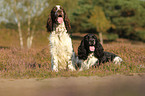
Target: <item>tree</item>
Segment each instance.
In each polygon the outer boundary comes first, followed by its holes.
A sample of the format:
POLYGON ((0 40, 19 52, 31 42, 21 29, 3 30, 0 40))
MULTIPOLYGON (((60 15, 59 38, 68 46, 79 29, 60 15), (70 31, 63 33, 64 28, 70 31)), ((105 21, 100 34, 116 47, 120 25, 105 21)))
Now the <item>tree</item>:
POLYGON ((100 0, 98 4, 101 3, 102 3, 102 7, 104 7, 105 14, 109 17, 111 21, 116 27, 114 31, 118 34, 119 34, 120 37, 132 38, 133 39, 138 38, 135 36, 136 30, 135 32, 136 28, 145 26, 145 20, 144 22, 145 16, 145 10, 144 3, 145 5, 144 1, 140 0, 107 0, 107 2, 104 0, 102 1, 100 0))
POLYGON ((103 44, 103 40, 102 33, 106 32, 111 26, 111 24, 109 20, 107 20, 105 15, 101 7, 97 6, 96 7, 95 5, 94 10, 91 11, 91 15, 92 14, 89 20, 91 24, 92 23, 95 27, 96 25, 96 29, 98 33, 99 31, 99 36, 101 44, 103 44))
POLYGON ((22 26, 21 26, 23 23, 23 28, 24 26, 27 21, 27 48, 30 49, 32 45, 33 38, 36 30, 35 29, 37 25, 38 23, 39 25, 39 21, 37 21, 38 17, 39 16, 40 16, 46 6, 48 6, 48 3, 47 5, 46 0, 34 0, 36 1, 32 0, 6 0, 1 2, 5 5, 4 7, 8 10, 2 15, 6 15, 5 21, 12 23, 13 23, 17 24, 18 28, 19 35, 20 41, 20 45, 22 49, 24 47, 23 43, 22 26))
POLYGON ((32 1, 34 0, 30 1, 32 0, 26 0, 25 3, 26 9, 25 7, 26 11, 27 16, 26 16, 28 21, 27 22, 28 25, 27 30, 27 48, 30 49, 32 45, 32 43, 36 29, 35 31, 36 27, 37 23, 38 25, 38 20, 37 22, 38 18, 38 16, 41 15, 42 12, 47 5, 44 4, 48 4, 46 2, 46 0, 40 0, 42 1, 38 0, 32 1))
POLYGON ((73 21, 72 19, 73 23, 72 21, 73 26, 75 26, 75 30, 73 31, 81 32, 79 31, 84 32, 87 30, 88 30, 92 28, 92 24, 90 24, 88 20, 91 14, 90 15, 90 10, 92 10, 93 9, 92 0, 78 0, 78 3, 74 10, 73 15, 73 21))
MULTIPOLYGON (((24 2, 21 1, 20 3, 18 0, 5 0, 6 5, 7 7, 8 5, 13 13, 14 18, 15 16, 14 20, 15 18, 15 23, 17 23, 19 35, 20 41, 21 50, 24 46, 23 43, 23 39, 21 25, 21 19, 24 19, 22 18, 23 16, 22 12, 23 14, 23 10, 21 6, 24 2)), ((11 16, 11 18, 12 18, 12 17, 11 16)))
MULTIPOLYGON (((77 5, 74 9, 73 16, 73 23, 72 23, 75 28, 75 31, 80 32, 88 32, 88 30, 91 30, 91 32, 95 32, 94 29, 96 29, 96 26, 92 26, 95 24, 93 24, 89 21, 88 20, 90 19, 92 12, 91 12, 95 6, 101 6, 108 21, 109 20, 111 24, 111 27, 107 32, 110 33, 117 34, 121 37, 125 38, 134 39, 139 38, 136 34, 136 32, 140 29, 144 29, 145 25, 145 1, 143 0, 78 0, 78 4, 77 5), (113 23, 114 26, 112 26, 113 23)), ((141 35, 143 33, 142 31, 141 35)))

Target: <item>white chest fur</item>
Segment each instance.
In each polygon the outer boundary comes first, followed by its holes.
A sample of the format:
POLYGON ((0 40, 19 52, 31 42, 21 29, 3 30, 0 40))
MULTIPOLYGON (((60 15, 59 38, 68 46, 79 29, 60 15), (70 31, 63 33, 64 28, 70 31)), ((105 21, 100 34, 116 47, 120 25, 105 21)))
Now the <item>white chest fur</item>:
POLYGON ((88 60, 83 61, 80 71, 83 70, 89 69, 89 68, 98 62, 98 60, 94 55, 94 53, 91 53, 91 55, 90 53, 87 59, 88 60))
POLYGON ((61 24, 54 29, 56 30, 52 31, 51 35, 50 33, 49 41, 50 39, 51 52, 50 50, 53 60, 53 62, 51 62, 55 65, 58 65, 58 68, 56 69, 66 69, 66 68, 68 64, 67 64, 71 59, 73 53, 72 42, 70 37, 68 33, 67 32, 66 28, 64 27, 64 23, 61 24))

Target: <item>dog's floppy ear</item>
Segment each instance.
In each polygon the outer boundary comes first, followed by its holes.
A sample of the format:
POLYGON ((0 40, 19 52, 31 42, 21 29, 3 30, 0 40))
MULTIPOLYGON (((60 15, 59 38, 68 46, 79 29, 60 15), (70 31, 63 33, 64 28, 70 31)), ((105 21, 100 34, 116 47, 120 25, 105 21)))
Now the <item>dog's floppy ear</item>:
POLYGON ((104 51, 103 47, 100 43, 96 37, 95 51, 95 57, 97 57, 99 59, 103 57, 104 55, 104 51))
POLYGON ((64 16, 64 21, 67 31, 69 32, 71 28, 70 21, 64 9, 63 8, 64 16))
POLYGON ((47 28, 47 32, 51 32, 53 29, 53 25, 51 16, 51 12, 48 18, 46 28, 47 28))
POLYGON ((79 59, 81 59, 86 60, 88 55, 87 51, 85 47, 85 40, 84 38, 81 42, 80 46, 78 48, 78 55, 79 59))
POLYGON ((53 7, 51 11, 47 20, 47 24, 46 27, 48 32, 54 31, 53 30, 53 24, 55 21, 55 11, 54 13, 55 7, 53 7))

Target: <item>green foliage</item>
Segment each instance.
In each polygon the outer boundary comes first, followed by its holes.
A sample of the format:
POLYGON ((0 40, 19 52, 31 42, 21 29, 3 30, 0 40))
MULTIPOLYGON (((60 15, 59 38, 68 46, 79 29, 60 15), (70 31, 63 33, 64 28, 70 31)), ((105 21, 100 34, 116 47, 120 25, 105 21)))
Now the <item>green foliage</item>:
MULTIPOLYGON (((95 13, 97 17, 98 16, 96 7, 101 6, 103 10, 105 14, 104 14, 107 19, 111 24, 111 29, 112 27, 113 31, 112 33, 118 34, 120 36, 118 37, 123 37, 132 39, 136 39, 131 35, 135 35, 135 28, 141 27, 145 27, 145 5, 144 1, 138 0, 88 0, 90 1, 84 0, 79 0, 78 3, 78 8, 77 6, 74 10, 73 17, 74 15, 74 20, 73 24, 72 24, 75 29, 74 31, 84 32, 88 30, 95 29, 96 27, 95 22, 96 20, 91 18, 96 18, 95 15, 95 13), (90 22, 88 21, 91 19, 92 19, 90 22)), ((98 20, 102 21, 101 23, 103 23, 103 16, 98 20)), ((105 22, 103 25, 107 25, 105 22)), ((110 33, 112 32, 111 31, 107 31, 110 33)), ((92 33, 95 32, 94 30, 92 33)), ((103 29, 105 29, 104 27, 103 29)))
POLYGON ((136 32, 135 33, 135 34, 138 40, 144 41, 145 43, 145 31, 138 31, 136 32))
POLYGON ((103 11, 101 7, 95 6, 91 12, 91 17, 89 19, 90 23, 92 23, 95 27, 96 25, 97 32, 106 32, 111 26, 111 22, 110 24, 109 20, 107 20, 103 11))
POLYGON ((104 36, 104 38, 105 36, 107 40, 114 41, 119 38, 117 34, 111 33, 107 33, 103 34, 104 36))
POLYGON ((87 1, 89 0, 79 0, 78 3, 78 4, 73 13, 73 17, 74 16, 72 24, 74 25, 75 29, 76 30, 72 30, 75 32, 82 31, 90 30, 88 29, 92 28, 92 24, 89 23, 88 18, 89 18, 91 14, 90 10, 94 9, 93 8, 92 4, 92 0, 87 1))
MULTIPOLYGON (((138 38, 136 34, 136 28, 143 28, 144 31, 145 29, 145 4, 144 0, 73 0, 73 3, 71 0, 38 0, 40 5, 39 8, 40 10, 37 11, 40 14, 34 14, 36 13, 36 2, 32 0, 25 0, 19 1, 21 0, 14 0, 18 2, 17 6, 14 6, 13 0, 2 0, 1 3, 0 8, 3 10, 0 10, 0 18, 1 18, 0 22, 3 22, 0 24, 0 28, 12 28, 17 29, 16 24, 17 22, 15 14, 14 16, 14 11, 17 11, 18 15, 19 15, 23 30, 26 30, 28 25, 27 23, 28 19, 28 6, 30 5, 33 10, 33 11, 30 12, 31 14, 31 29, 33 28, 32 26, 34 25, 36 26, 36 30, 46 30, 46 22, 49 14, 53 6, 58 5, 58 4, 64 7, 65 10, 71 22, 72 28, 71 32, 88 32, 95 33, 97 28, 95 22, 98 21, 94 18, 99 18, 98 20, 103 22, 101 22, 101 26, 105 26, 100 29, 104 31, 104 32, 107 31, 107 33, 114 33, 119 35, 119 37, 122 37, 134 39, 138 38), (95 14, 100 10, 103 10, 99 12, 104 12, 101 17, 99 14, 95 14), (44 6, 41 6, 40 2, 44 1, 43 2, 45 1, 44 6), (11 12, 11 8, 18 9, 11 12), (106 30, 111 27, 113 30, 106 30), (36 21, 35 17, 36 18, 38 19, 36 21), (105 19, 102 18, 106 17, 105 18, 105 19), (88 31, 91 30, 93 31, 88 31)), ((142 34, 144 33, 140 33, 138 34, 142 34)))
POLYGON ((145 20, 144 22, 145 16, 142 15, 145 15, 145 9, 142 4, 142 3, 144 3, 139 0, 115 0, 117 1, 113 0, 108 0, 108 2, 104 3, 104 5, 103 6, 106 14, 110 19, 112 23, 116 26, 116 31, 120 36, 124 37, 128 37, 128 39, 130 35, 135 34, 135 32, 134 28, 137 27, 143 27, 145 24, 145 20))

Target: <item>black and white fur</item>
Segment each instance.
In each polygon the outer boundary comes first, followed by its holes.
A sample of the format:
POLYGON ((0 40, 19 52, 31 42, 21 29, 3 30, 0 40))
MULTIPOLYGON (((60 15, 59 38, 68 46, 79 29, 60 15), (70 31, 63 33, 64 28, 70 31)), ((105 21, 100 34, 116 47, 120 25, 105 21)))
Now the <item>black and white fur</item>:
POLYGON ((73 52, 72 41, 68 33, 68 32, 70 29, 71 28, 69 20, 64 9, 60 5, 56 5, 51 11, 51 12, 47 21, 47 26, 46 26, 49 33, 50 31, 50 38, 49 36, 50 43, 51 49, 50 47, 51 58, 52 70, 58 72, 60 70, 64 69, 68 69, 73 71, 76 70, 75 67, 75 53, 73 52))
POLYGON ((78 57, 81 61, 82 60, 81 66, 80 70, 87 69, 88 69, 93 66, 100 65, 101 63, 110 62, 114 62, 115 64, 119 64, 123 61, 122 58, 121 58, 117 55, 109 52, 105 52, 102 46, 95 35, 93 34, 89 34, 85 36, 84 36, 83 40, 81 42, 80 46, 78 48, 78 57))

